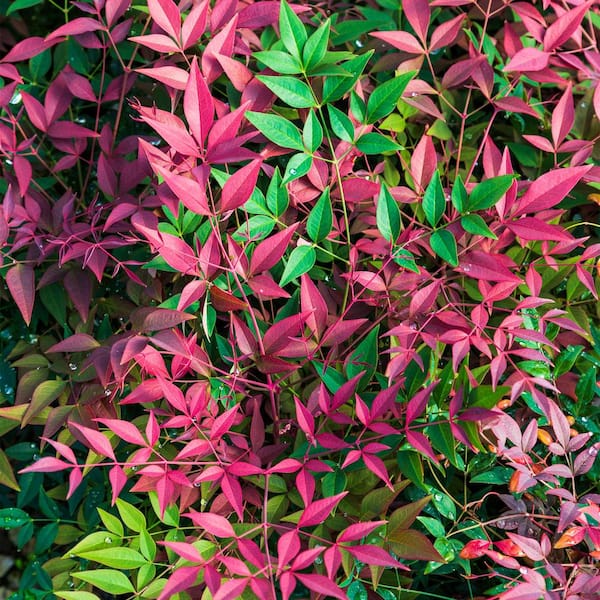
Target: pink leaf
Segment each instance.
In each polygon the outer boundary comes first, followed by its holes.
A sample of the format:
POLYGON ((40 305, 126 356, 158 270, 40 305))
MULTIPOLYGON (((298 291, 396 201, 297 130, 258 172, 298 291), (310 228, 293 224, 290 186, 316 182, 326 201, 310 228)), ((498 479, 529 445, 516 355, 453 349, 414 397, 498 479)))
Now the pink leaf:
POLYGON ((213 597, 213 600, 236 600, 243 597, 242 594, 248 583, 248 578, 242 578, 230 579, 232 578, 226 580, 219 588, 213 597))
POLYGON ((263 342, 265 354, 276 354, 289 344, 290 338, 295 337, 301 334, 305 324, 307 316, 304 312, 283 319, 270 327, 265 334, 263 338, 263 342))
POLYGON ((19 473, 38 472, 55 472, 67 469, 73 466, 66 462, 53 457, 43 457, 28 467, 19 471, 19 473))
POLYGON ((562 168, 552 170, 543 174, 530 185, 525 193, 518 202, 514 215, 518 216, 528 213, 535 213, 555 206, 565 198, 575 186, 588 172, 591 168, 590 164, 585 166, 562 168))
POLYGON ((199 550, 190 543, 182 542, 159 541, 158 543, 169 548, 179 556, 185 560, 192 562, 204 562, 204 560, 200 554, 199 550))
POLYGON ((539 120, 540 115, 526 102, 520 98, 512 96, 506 96, 506 97, 497 99, 493 102, 496 106, 504 111, 527 114, 539 120))
POLYGON ((310 443, 314 438, 314 418, 312 414, 307 408, 303 406, 297 398, 295 398, 296 414, 296 418, 298 422, 299 427, 304 433, 309 441, 310 443))
POLYGON ((533 217, 523 217, 518 220, 507 224, 507 227, 516 235, 522 239, 528 241, 534 240, 539 241, 555 241, 559 242, 570 241, 574 238, 561 226, 548 224, 540 219, 533 217))
POLYGON ((261 160, 253 160, 252 162, 238 170, 226 181, 222 191, 221 200, 221 212, 225 212, 236 209, 244 204, 248 199, 254 190, 262 162, 261 160))
POLYGON ((10 63, 23 61, 38 55, 48 48, 56 44, 60 40, 44 40, 42 37, 32 36, 21 41, 14 45, 11 49, 0 61, 10 63))
POLYGON ((148 35, 128 37, 128 40, 134 43, 144 46, 161 53, 173 53, 179 51, 179 46, 170 38, 161 34, 148 34, 148 35))
POLYGON ((571 83, 569 84, 560 100, 556 105, 552 114, 552 139, 556 148, 562 143, 571 130, 573 125, 575 116, 572 89, 571 83))
POLYGON ((326 330, 321 343, 324 346, 331 346, 342 343, 352 335, 363 325, 367 322, 367 319, 362 318, 360 319, 338 320, 326 330))
POLYGON ((338 543, 358 541, 367 536, 376 528, 386 523, 386 521, 372 521, 370 522, 356 523, 349 526, 338 535, 337 540, 338 543))
POLYGON ((459 268, 469 277, 486 281, 507 282, 512 282, 516 283, 521 281, 519 277, 510 271, 503 263, 500 256, 491 254, 481 251, 474 251, 463 257, 459 268))
POLYGON ((264 240, 257 245, 253 253, 250 263, 250 273, 253 274, 261 273, 268 270, 272 267, 280 260, 288 246, 293 235, 299 225, 300 224, 296 223, 285 229, 264 240))
POLYGON ((35 277, 33 269, 30 265, 20 263, 7 270, 5 277, 10 293, 27 325, 30 325, 33 310, 35 294, 35 277))
POLYGON ((230 431, 231 426, 235 423, 237 416, 238 404, 215 419, 210 431, 210 439, 218 439, 226 433, 230 431))
POLYGON ((45 39, 46 42, 65 36, 81 34, 105 29, 101 23, 94 19, 87 17, 80 17, 74 19, 50 33, 45 39))
POLYGON ((214 111, 214 102, 207 85, 198 66, 196 57, 194 57, 191 68, 188 82, 185 90, 183 104, 185 113, 189 126, 191 132, 194 136, 199 146, 202 147, 210 129, 213 121, 214 111))
POLYGON ((332 598, 337 598, 341 600, 346 600, 348 595, 336 584, 328 578, 322 575, 314 574, 300 574, 296 573, 296 578, 308 588, 326 597, 332 598))
POLYGON ((109 481, 111 485, 111 489, 112 495, 111 504, 114 505, 119 495, 127 482, 127 477, 120 465, 114 465, 109 472, 109 481))
POLYGON ((189 76, 188 72, 178 67, 172 66, 161 66, 163 67, 145 68, 141 68, 135 69, 135 71, 152 78, 168 86, 178 90, 185 90, 188 82, 189 76))
POLYGON ((291 295, 277 284, 269 273, 264 273, 260 275, 257 275, 248 280, 247 283, 258 298, 262 300, 268 300, 280 298, 289 298, 291 295))
POLYGON ((534 561, 542 561, 545 557, 540 545, 535 539, 508 532, 507 536, 525 553, 527 557, 534 561))
POLYGON ((183 23, 182 32, 182 42, 184 50, 196 44, 206 29, 207 16, 209 5, 208 0, 202 0, 202 1, 194 5, 183 23))
POLYGON ((195 524, 204 529, 210 534, 220 538, 224 538, 235 537, 235 533, 230 523, 225 517, 211 513, 203 513, 194 511, 183 515, 190 518, 195 524))
POLYGON ((181 17, 178 9, 175 3, 171 0, 148 0, 148 7, 153 20, 160 27, 174 39, 179 41, 181 30, 181 17))
POLYGON ((318 500, 306 507, 299 521, 298 526, 301 527, 306 527, 316 525, 325 521, 331 512, 343 497, 344 498, 348 492, 343 492, 331 497, 318 500))
POLYGON ((179 567, 171 574, 158 599, 159 600, 168 600, 181 591, 187 590, 192 587, 195 583, 202 567, 196 566, 194 567, 179 567))
POLYGON ((433 32, 430 40, 429 51, 433 52, 451 44, 454 42, 460 31, 465 15, 461 14, 456 17, 445 22, 439 25, 433 32))
POLYGON ((141 446, 146 446, 147 444, 138 428, 132 423, 118 419, 106 419, 98 418, 97 421, 101 423, 125 441, 129 443, 141 446))
POLYGON ((91 335, 80 333, 73 335, 66 339, 50 347, 46 352, 83 352, 90 351, 101 346, 91 335))
POLYGON ((84 426, 74 422, 70 422, 69 425, 81 434, 87 443, 95 453, 113 459, 111 460, 116 460, 112 447, 108 439, 103 434, 96 430, 84 426))
POLYGON ((278 570, 281 570, 285 566, 289 565, 292 559, 298 555, 301 547, 298 533, 295 529, 282 535, 279 539, 277 544, 278 552, 278 570))
POLYGON ((301 276, 301 310, 305 313, 310 313, 306 320, 306 325, 319 340, 324 330, 326 325, 328 311, 326 303, 318 288, 308 275, 305 274, 301 276))
POLYGON ((550 54, 534 48, 523 48, 514 55, 504 69, 507 72, 515 72, 540 71, 546 68, 549 62, 550 54))
POLYGON ((412 54, 424 54, 425 51, 417 39, 410 33, 403 31, 387 31, 383 32, 375 32, 370 34, 370 35, 379 39, 404 52, 412 54))
POLYGON ((429 0, 403 0, 402 4, 402 8, 406 17, 424 45, 426 42, 427 32, 430 20, 430 13, 429 0))
POLYGON ((406 428, 418 417, 423 413, 433 390, 436 386, 438 382, 433 382, 425 388, 416 393, 409 401, 406 408, 406 428))
POLYGON ((411 158, 410 169, 411 176, 421 191, 424 191, 431 179, 436 169, 437 163, 437 158, 431 135, 423 135, 415 148, 411 158))
POLYGON ((388 567, 397 567, 401 564, 397 560, 391 557, 389 553, 382 548, 369 544, 365 544, 358 546, 347 546, 343 548, 350 553, 350 554, 362 562, 368 565, 388 567))
POLYGON ((566 11, 553 23, 547 29, 543 39, 545 51, 550 52, 554 50, 566 42, 575 32, 579 27, 584 17, 594 2, 584 2, 577 6, 566 11))

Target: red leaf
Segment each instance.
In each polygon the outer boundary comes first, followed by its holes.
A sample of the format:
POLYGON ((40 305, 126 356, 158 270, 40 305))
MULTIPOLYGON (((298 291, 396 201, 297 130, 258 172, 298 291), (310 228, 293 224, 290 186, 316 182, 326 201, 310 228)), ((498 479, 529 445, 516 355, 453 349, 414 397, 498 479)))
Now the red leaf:
POLYGON ((185 90, 183 102, 184 110, 190 130, 199 146, 203 147, 205 141, 212 124, 214 115, 214 102, 207 85, 198 66, 196 57, 194 57, 191 68, 188 82, 185 90))
POLYGON ((30 265, 19 263, 9 269, 6 273, 6 282, 12 297, 27 325, 30 325, 33 310, 35 295, 35 277, 33 269, 30 265))
POLYGON ((299 426, 306 436, 310 443, 314 438, 314 418, 311 412, 305 407, 301 404, 298 398, 294 398, 295 402, 296 410, 296 417, 299 426))
POLYGON ((439 49, 452 44, 460 32, 465 15, 462 14, 439 25, 432 33, 429 46, 429 52, 433 52, 439 49))
POLYGON ((264 353, 276 355, 289 344, 291 338, 301 335, 308 315, 305 313, 300 313, 283 319, 270 327, 263 337, 264 353))
POLYGON ((338 535, 337 540, 338 543, 347 542, 358 541, 367 536, 376 528, 386 523, 386 521, 372 521, 370 522, 356 523, 349 526, 338 535))
POLYGON ((533 71, 540 71, 546 68, 549 62, 550 54, 534 48, 523 48, 514 55, 504 69, 504 71, 509 72, 516 71, 520 72, 533 71))
POLYGON ((362 319, 339 320, 329 327, 325 333, 321 342, 322 346, 331 346, 342 343, 357 331, 368 319, 360 318, 362 319))
POLYGON ((93 451, 97 454, 116 460, 112 447, 108 439, 103 434, 98 431, 70 421, 69 426, 79 432, 93 451))
POLYGON ((181 311, 159 308, 145 307, 135 310, 131 317, 133 328, 140 332, 157 331, 174 327, 186 321, 197 318, 195 316, 181 311))
POLYGON ((387 31, 383 32, 375 32, 370 34, 370 35, 379 39, 404 52, 412 54, 423 54, 425 51, 417 39, 410 33, 403 31, 387 31))
POLYGON ((210 439, 217 439, 221 437, 226 433, 229 432, 236 419, 238 410, 238 404, 219 416, 215 419, 210 431, 210 439))
POLYGON ((256 296, 257 297, 262 300, 268 300, 280 298, 289 298, 291 295, 277 284, 269 273, 262 273, 264 274, 257 275, 246 281, 256 296))
POLYGON ((248 578, 240 578, 232 579, 228 579, 222 584, 214 595, 212 600, 236 600, 243 597, 242 593, 248 584, 248 578))
POLYGON ((563 14, 553 23, 547 29, 543 39, 545 51, 550 52, 554 50, 566 42, 575 32, 579 27, 584 17, 594 2, 584 2, 578 6, 568 10, 563 14))
POLYGON ((308 313, 306 324, 316 338, 320 339, 326 325, 328 311, 326 303, 318 288, 306 273, 301 276, 301 308, 303 313, 308 313))
POLYGON ((515 544, 523 550, 528 558, 534 561, 542 561, 545 557, 540 545, 535 539, 508 532, 507 535, 515 544))
POLYGON ((521 281, 519 277, 510 271, 503 263, 502 258, 498 255, 489 254, 482 251, 474 251, 463 257, 459 269, 469 277, 486 281, 507 282, 516 283, 521 281))
POLYGON ((134 70, 147 76, 155 79, 168 86, 178 90, 185 90, 189 77, 188 72, 183 69, 173 66, 161 66, 163 67, 147 68, 139 68, 134 70))
POLYGON ((478 558, 484 555, 486 550, 490 549, 490 543, 488 540, 478 539, 473 539, 468 542, 462 549, 459 554, 461 558, 466 559, 471 559, 478 558))
POLYGON ((402 9, 406 17, 424 45, 426 42, 427 32, 430 20, 430 13, 429 0, 403 0, 402 5, 402 9))
POLYGON ((406 407, 406 418, 405 422, 407 427, 418 417, 423 413, 433 390, 437 386, 437 382, 433 382, 425 388, 416 393, 409 401, 406 407))
POLYGON ((148 0, 148 6, 151 16, 155 23, 176 40, 179 40, 181 31, 181 17, 178 9, 175 3, 171 0, 148 0))
POLYGON ((127 477, 122 467, 118 465, 114 465, 109 471, 109 479, 111 491, 111 506, 115 504, 118 497, 127 482, 127 477))
POLYGON ((277 543, 278 553, 278 572, 285 566, 289 565, 292 560, 298 555, 301 547, 298 532, 295 530, 291 530, 280 537, 277 543))
POLYGON ((410 168, 410 172, 415 184, 419 187, 421 191, 425 190, 431 179, 435 171, 437 164, 437 158, 431 135, 423 135, 415 148, 411 158, 410 168))
POLYGON ((221 212, 225 212, 233 210, 241 206, 247 201, 254 190, 262 162, 261 160, 257 159, 238 170, 226 181, 222 191, 221 200, 221 212))
POLYGON ((493 102, 497 107, 505 111, 518 113, 527 114, 537 119, 540 119, 540 115, 526 102, 519 98, 511 96, 506 96, 506 97, 497 99, 493 102))
POLYGON ((532 217, 523 217, 518 220, 507 224, 507 228, 523 240, 529 241, 533 240, 540 241, 555 241, 559 242, 570 241, 574 238, 561 226, 548 224, 540 219, 532 217))
POLYGON ((294 573, 298 580, 308 588, 318 593, 330 598, 337 598, 341 600, 346 600, 348 595, 336 584, 328 578, 322 575, 314 574, 302 574, 294 573))
POLYGON ((73 465, 59 459, 52 457, 42 457, 33 464, 19 471, 19 473, 38 472, 55 472, 71 468, 73 465))
POLYGON ((552 114, 552 122, 551 126, 554 145, 555 149, 562 143, 571 130, 573 125, 575 116, 572 89, 570 82, 562 97, 556 105, 552 114))
POLYGON ((168 53, 179 52, 179 46, 170 38, 161 34, 148 34, 148 35, 128 37, 128 40, 137 44, 143 45, 157 52, 168 53))
POLYGON ((158 599, 159 600, 167 600, 171 598, 176 594, 181 591, 187 590, 192 587, 195 583, 201 568, 200 566, 196 566, 192 567, 179 567, 171 574, 158 599))
POLYGON ((95 420, 101 423, 125 441, 140 446, 146 446, 147 444, 138 428, 130 422, 118 419, 105 419, 99 418, 95 420))
POLYGON ((382 548, 369 544, 365 544, 358 546, 345 546, 344 550, 348 551, 350 554, 362 562, 368 565, 388 567, 397 567, 401 565, 398 561, 391 557, 389 553, 382 548))
POLYGON ((50 347, 46 352, 81 352, 90 351, 101 346, 92 336, 84 333, 79 333, 73 335, 66 339, 50 347))
POLYGON ((212 535, 222 538, 236 537, 233 529, 230 523, 225 517, 211 513, 203 513, 194 511, 183 515, 188 517, 197 525, 204 529, 212 535))
POLYGON ((183 23, 182 32, 182 44, 184 50, 197 43, 206 28, 207 18, 207 14, 209 6, 208 0, 204 0, 199 3, 194 5, 183 23))
POLYGON ((192 562, 204 562, 204 560, 200 554, 199 550, 190 543, 180 542, 159 541, 158 543, 171 549, 179 556, 185 560, 192 562))
POLYGON ((50 33, 44 40, 48 41, 65 36, 74 35, 78 35, 99 30, 105 30, 105 27, 97 20, 87 17, 80 17, 74 19, 50 33))
POLYGON ((552 170, 542 175, 531 184, 525 193, 518 202, 514 215, 518 216, 528 213, 535 213, 555 206, 564 199, 580 180, 591 168, 590 164, 585 166, 562 168, 552 170))
POLYGON ((299 521, 298 526, 301 527, 306 527, 316 525, 325 521, 340 500, 346 496, 348 492, 343 492, 331 497, 318 500, 306 507, 299 521))
POLYGON ((60 40, 50 40, 35 36, 31 36, 15 44, 7 54, 0 61, 10 63, 23 61, 38 55, 48 48, 56 44, 60 40))
POLYGON ((272 267, 280 260, 288 246, 293 235, 299 224, 295 223, 289 227, 275 234, 259 243, 254 250, 250 263, 250 274, 254 274, 261 273, 268 270, 272 267))

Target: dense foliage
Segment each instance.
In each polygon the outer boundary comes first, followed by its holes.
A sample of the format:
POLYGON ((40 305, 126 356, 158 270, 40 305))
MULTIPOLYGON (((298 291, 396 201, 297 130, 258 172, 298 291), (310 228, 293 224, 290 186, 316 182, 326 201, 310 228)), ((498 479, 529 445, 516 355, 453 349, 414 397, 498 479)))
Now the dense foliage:
POLYGON ((254 0, 82 0, 78 1, 0 0, 0 274, 5 284, 0 289, 0 517, 20 555, 21 587, 13 598, 215 598, 457 599, 499 595, 504 600, 586 600, 600 595, 600 466, 595 460, 600 444, 599 232, 600 3, 596 1, 365 0, 361 3, 254 0))

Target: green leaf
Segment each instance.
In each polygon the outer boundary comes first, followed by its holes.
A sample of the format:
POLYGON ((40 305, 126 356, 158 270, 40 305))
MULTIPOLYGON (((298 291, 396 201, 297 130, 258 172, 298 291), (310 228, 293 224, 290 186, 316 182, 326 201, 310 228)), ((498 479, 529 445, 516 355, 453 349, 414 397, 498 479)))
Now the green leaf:
POLYGON ((90 552, 96 550, 118 547, 121 543, 121 536, 105 531, 97 531, 88 535, 77 543, 74 547, 72 547, 64 558, 71 554, 78 556, 82 553, 90 552))
MULTIPOLYGON (((0 449, 0 485, 3 485, 18 492, 21 490, 17 482, 11 465, 6 455, 2 449, 0 449)), ((3 524, 0 518, 0 526, 3 524)))
POLYGON ((156 554, 156 544, 152 537, 146 529, 143 529, 139 535, 139 548, 142 555, 149 561, 154 561, 156 554))
POLYGON ((378 358, 378 340, 379 326, 377 324, 359 344, 349 358, 346 367, 346 372, 349 380, 364 371, 365 373, 361 378, 357 387, 359 391, 365 388, 371 380, 377 368, 378 358))
POLYGON ((344 62, 342 65, 344 69, 351 73, 351 77, 333 76, 326 78, 323 87, 323 103, 328 103, 340 99, 349 91, 353 88, 374 52, 372 49, 371 51, 344 62))
POLYGON ((39 529, 36 534, 36 540, 34 548, 34 553, 39 556, 51 547, 57 536, 59 527, 58 522, 52 522, 39 529))
POLYGON ((306 83, 294 77, 288 76, 274 76, 258 75, 257 79, 263 83, 278 97, 290 106, 296 108, 307 108, 317 106, 311 89, 306 83))
POLYGON ((326 188, 317 201, 309 214, 307 221, 306 230, 308 235, 314 243, 319 243, 328 236, 332 229, 333 217, 332 207, 330 197, 329 188, 326 188))
POLYGON ((454 503, 449 496, 434 488, 431 488, 430 492, 432 496, 432 502, 435 507, 442 516, 449 519, 454 520, 456 519, 456 508, 454 503))
POLYGON ((19 10, 24 9, 41 4, 44 0, 13 0, 9 5, 6 11, 6 17, 15 12, 19 10))
POLYGON ((364 101, 356 92, 357 91, 352 90, 350 97, 350 101, 349 105, 350 111, 359 122, 364 124, 366 120, 366 105, 364 101))
MULTIPOLYGON (((266 202, 269 209, 276 217, 280 216, 287 210, 289 203, 289 197, 286 187, 282 184, 282 180, 278 166, 275 171, 270 181, 266 196, 266 202)), ((274 220, 270 222, 274 224, 274 220)))
POLYGON ((416 72, 412 71, 400 75, 384 83, 377 86, 370 96, 367 105, 366 123, 372 124, 385 117, 393 111, 399 99, 416 72))
POLYGON ((488 179, 475 186, 470 195, 467 205, 468 210, 474 211, 487 209, 495 205, 511 186, 516 176, 512 175, 504 175, 488 179))
POLYGON ((6 508, 4 509, 0 509, 0 527, 7 529, 11 529, 19 527, 27 523, 31 520, 29 515, 24 511, 18 508, 6 508))
POLYGON ((39 294, 41 301, 44 306, 52 316, 61 326, 65 324, 67 319, 66 315, 67 297, 65 289, 63 285, 57 283, 53 283, 40 289, 39 294))
POLYGON ((465 231, 472 234, 479 235, 493 239, 497 239, 497 237, 489 228, 481 216, 477 214, 466 214, 461 219, 461 225, 465 231))
POLYGON ((323 130, 314 111, 310 111, 303 129, 303 140, 305 147, 310 153, 314 153, 320 146, 323 140, 323 130))
POLYGON ((425 191, 422 202, 422 206, 427 220, 434 228, 438 223, 444 213, 446 204, 446 200, 442 186, 440 176, 438 171, 436 171, 425 191))
POLYGON ((130 580, 123 572, 110 569, 97 569, 88 571, 73 571, 71 574, 72 577, 84 581, 105 592, 111 593, 116 595, 134 593, 134 588, 130 580))
POLYGON ((54 591, 53 593, 59 598, 65 600, 101 600, 98 596, 90 592, 80 591, 54 591))
POLYGON ((104 525, 108 531, 113 533, 120 537, 124 536, 124 529, 122 524, 120 520, 115 516, 100 508, 97 508, 98 513, 104 525))
POLYGON ((347 115, 332 105, 327 105, 332 132, 341 140, 351 143, 354 143, 354 127, 347 115))
POLYGON ((119 498, 116 501, 117 508, 121 518, 127 527, 137 533, 146 528, 146 519, 143 513, 138 509, 129 503, 119 498))
POLYGON ((467 192, 463 182, 459 174, 459 176, 456 179, 453 186, 451 194, 451 200, 454 207, 460 214, 463 214, 466 208, 467 198, 467 192))
POLYGON ((365 154, 369 155, 380 154, 384 152, 403 150, 403 147, 384 135, 374 132, 363 134, 356 142, 356 147, 365 154))
POLYGON ((285 52, 279 51, 271 50, 269 51, 260 51, 254 53, 255 58, 269 68, 278 73, 289 75, 299 74, 303 71, 300 63, 296 58, 285 52))
POLYGON ((380 192, 377 201, 376 218, 377 227, 384 238, 388 241, 392 243, 399 237, 401 225, 399 208, 395 199, 394 199, 386 186, 382 183, 380 192))
POLYGON ((124 547, 114 547, 84 552, 80 552, 78 557, 88 560, 113 568, 126 569, 135 569, 147 563, 147 560, 138 552, 130 548, 124 547))
POLYGON ((328 18, 308 39, 305 44, 303 50, 302 60, 305 70, 310 70, 319 64, 326 54, 329 40, 330 28, 330 21, 328 18))
POLYGON ((278 285, 283 286, 310 270, 314 265, 316 258, 316 254, 315 249, 311 246, 297 246, 291 252, 280 281, 278 285))
POLYGON ((269 140, 281 147, 294 149, 302 151, 304 148, 302 137, 298 128, 285 118, 277 115, 249 111, 244 114, 249 122, 269 140))
POLYGON ((458 266, 457 246, 456 241, 452 233, 445 229, 441 229, 432 233, 430 240, 431 247, 438 256, 454 267, 458 266))
POLYGON ((239 228, 232 234, 232 238, 236 241, 252 240, 257 241, 265 238, 273 229, 276 223, 272 216, 262 215, 256 215, 243 221, 239 228))
POLYGON ((304 153, 298 153, 291 157, 287 164, 283 179, 283 184, 286 184, 305 175, 311 168, 313 160, 312 156, 304 153))
POLYGON ((288 51, 296 58, 300 60, 302 51, 307 39, 306 29, 296 14, 290 7, 286 0, 281 0, 279 18, 279 28, 282 42, 288 51))

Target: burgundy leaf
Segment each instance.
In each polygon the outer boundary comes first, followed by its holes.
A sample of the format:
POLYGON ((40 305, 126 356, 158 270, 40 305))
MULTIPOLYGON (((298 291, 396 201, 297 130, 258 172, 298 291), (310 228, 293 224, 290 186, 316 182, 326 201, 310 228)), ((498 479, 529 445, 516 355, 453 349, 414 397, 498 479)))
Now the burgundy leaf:
POLYGON ((35 278, 34 271, 31 265, 20 263, 9 269, 6 273, 6 283, 10 293, 27 325, 30 325, 33 310, 35 294, 35 278))
POLYGON ((332 581, 328 578, 322 575, 314 574, 296 574, 297 579, 308 588, 318 593, 330 598, 337 598, 341 600, 347 600, 347 594, 332 581))
POLYGON ((241 206, 247 201, 254 190, 262 162, 261 160, 254 160, 247 165, 239 169, 226 181, 222 191, 221 200, 221 212, 225 212, 236 209, 241 206))
POLYGON ((544 51, 551 52, 566 42, 575 32, 579 27, 583 19, 593 3, 588 1, 580 4, 564 12, 555 22, 550 25, 546 31, 543 39, 544 43, 544 51))
POLYGON ((548 52, 544 52, 535 48, 523 48, 514 55, 504 69, 507 72, 517 72, 540 71, 544 69, 548 66, 550 55, 548 52))
POLYGON ((306 527, 316 525, 325 521, 335 507, 348 493, 347 491, 330 497, 315 501, 306 507, 298 523, 298 527, 306 527))
POLYGON ((65 36, 82 34, 99 30, 104 30, 105 28, 101 23, 94 19, 87 17, 80 17, 74 19, 50 33, 45 39, 45 41, 50 41, 65 36))
POLYGON ((420 39, 425 44, 426 42, 427 32, 430 20, 431 13, 429 4, 429 0, 403 0, 402 5, 402 9, 406 17, 420 39))
POLYGON ((253 253, 250 263, 250 273, 253 274, 261 273, 268 270, 272 267, 280 260, 288 246, 293 235, 299 225, 300 224, 296 223, 260 242, 256 247, 253 253))
POLYGON ((50 347, 46 352, 85 352, 100 347, 100 344, 90 335, 83 333, 77 333, 50 347))
POLYGON ((190 130, 199 146, 203 146, 213 121, 214 111, 214 102, 207 85, 198 66, 196 57, 194 57, 184 95, 183 106, 190 130))

